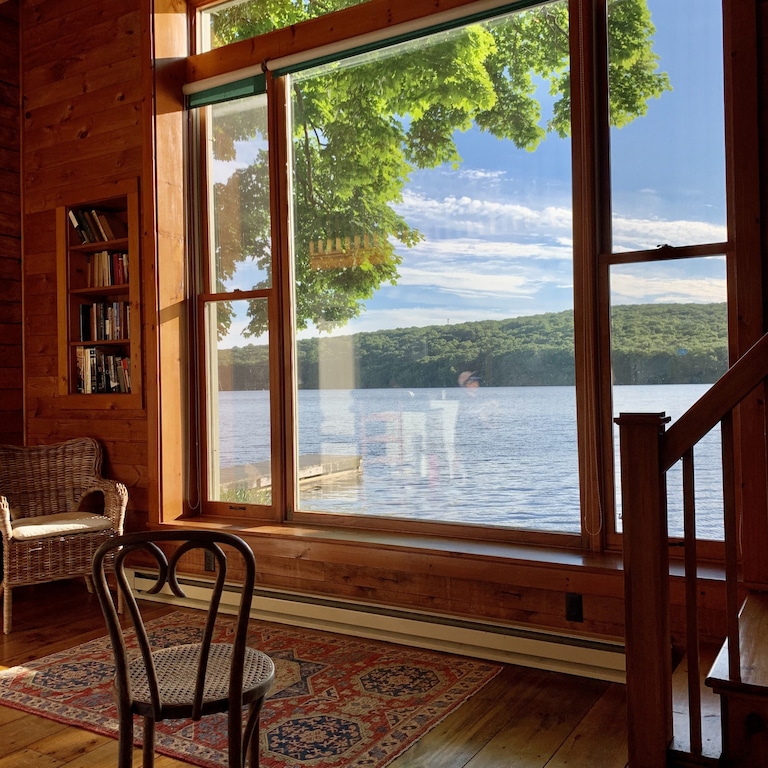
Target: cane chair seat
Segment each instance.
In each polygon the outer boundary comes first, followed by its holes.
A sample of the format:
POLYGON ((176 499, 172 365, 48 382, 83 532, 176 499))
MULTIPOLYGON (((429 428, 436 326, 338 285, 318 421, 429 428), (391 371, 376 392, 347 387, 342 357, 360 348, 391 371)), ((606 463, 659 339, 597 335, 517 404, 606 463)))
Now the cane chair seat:
MULTIPOLYGON (((194 697, 197 680, 197 667, 200 651, 200 644, 187 644, 180 646, 157 650, 152 655, 160 691, 160 697, 168 711, 176 707, 187 708, 194 697)), ((232 663, 232 644, 219 643, 211 645, 207 663, 201 710, 203 715, 226 711, 228 704, 230 670, 232 663)), ((246 648, 243 663, 243 692, 257 692, 256 696, 262 695, 258 687, 274 673, 272 661, 263 653, 251 648, 246 648)), ((151 695, 144 660, 138 657, 129 663, 129 675, 135 709, 138 714, 149 714, 152 710, 151 695)), ((250 703, 248 696, 244 696, 244 704, 250 703)))

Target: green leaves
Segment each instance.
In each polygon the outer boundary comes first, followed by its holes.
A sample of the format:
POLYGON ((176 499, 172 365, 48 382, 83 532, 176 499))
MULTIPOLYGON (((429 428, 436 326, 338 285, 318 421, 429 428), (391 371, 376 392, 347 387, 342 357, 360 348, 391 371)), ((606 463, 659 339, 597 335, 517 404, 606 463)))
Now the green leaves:
MULTIPOLYGON (((569 6, 561 1, 513 13, 508 16, 373 52, 295 75, 292 88, 293 206, 297 327, 313 324, 323 331, 342 326, 365 310, 365 303, 384 283, 396 283, 403 250, 416 244, 423 236, 395 211, 414 170, 462 164, 454 136, 474 127, 533 152, 549 132, 565 138, 570 132, 569 6), (312 244, 323 240, 346 242, 362 236, 378 239, 374 259, 345 250, 320 270, 311 262, 312 244), (541 89, 548 91, 551 114, 545 123, 542 118, 541 89)), ((651 43, 655 32, 645 0, 611 0, 609 4, 610 74, 610 113, 612 125, 621 126, 646 113, 647 102, 670 88, 668 76, 660 71, 651 43)), ((268 283, 270 257, 269 199, 259 175, 266 172, 265 157, 258 156, 248 169, 238 169, 226 183, 217 186, 218 213, 224 215, 233 198, 227 188, 237 186, 243 228, 240 251, 222 248, 219 257, 226 273, 237 259, 255 259, 267 276, 256 288, 268 283)), ((355 0, 255 0, 226 8, 214 16, 214 38, 221 43, 242 39, 356 4, 355 0)), ((256 135, 244 115, 233 117, 215 137, 214 154, 219 160, 235 160, 237 143, 256 135)), ((258 336, 266 327, 254 315, 248 333, 258 336)))

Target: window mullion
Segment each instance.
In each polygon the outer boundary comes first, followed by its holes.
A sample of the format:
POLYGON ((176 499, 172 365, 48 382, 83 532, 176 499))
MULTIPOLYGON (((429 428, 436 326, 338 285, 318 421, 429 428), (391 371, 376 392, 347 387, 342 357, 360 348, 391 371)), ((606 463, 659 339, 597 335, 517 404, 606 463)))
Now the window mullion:
POLYGON ((270 139, 270 186, 273 191, 271 198, 273 288, 276 296, 272 309, 271 324, 275 331, 272 335, 271 384, 274 395, 272 420, 273 438, 273 466, 281 469, 273 475, 275 503, 287 520, 291 518, 296 506, 295 488, 297 472, 294 383, 296 379, 292 290, 292 262, 289 212, 291 189, 290 179, 291 147, 287 91, 290 86, 290 76, 277 77, 268 72, 267 77, 268 115, 270 139))
POLYGON ((606 80, 605 0, 570 0, 570 35, 572 86, 574 266, 574 341, 583 545, 594 550, 603 549, 605 538, 605 519, 612 516, 611 494, 606 492, 606 482, 612 475, 612 455, 610 449, 610 409, 609 384, 603 374, 606 358, 606 341, 603 329, 607 327, 607 269, 599 265, 598 255, 606 245, 610 226, 607 156, 607 98, 604 84, 606 80))

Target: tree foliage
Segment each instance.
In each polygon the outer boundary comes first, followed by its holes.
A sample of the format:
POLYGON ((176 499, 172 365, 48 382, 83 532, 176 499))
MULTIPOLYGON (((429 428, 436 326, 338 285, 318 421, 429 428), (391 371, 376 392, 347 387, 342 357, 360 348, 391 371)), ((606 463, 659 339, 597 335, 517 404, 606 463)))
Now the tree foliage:
MULTIPOLYGON (((364 304, 384 282, 396 283, 401 249, 413 246, 423 236, 395 211, 412 171, 462 163, 454 140, 457 133, 475 127, 532 152, 549 132, 564 137, 570 133, 570 93, 567 3, 557 1, 431 38, 430 42, 403 46, 394 57, 381 52, 356 59, 353 67, 342 61, 294 78, 292 101, 295 281, 297 327, 304 328, 311 323, 323 331, 343 326, 362 311, 364 304), (311 244, 334 241, 352 234, 377 236, 378 249, 349 263, 318 269, 311 264, 311 244), (553 103, 551 116, 545 123, 536 93, 539 80, 548 83, 553 103)), ((658 71, 658 58, 651 47, 655 30, 645 0, 610 0, 610 116, 618 127, 647 112, 647 102, 669 88, 667 75, 658 71)), ((268 193, 264 193, 268 156, 261 152, 249 166, 236 171, 215 189, 216 216, 225 221, 235 200, 239 207, 237 247, 217 255, 225 276, 229 276, 240 258, 256 261, 264 277, 254 288, 268 286, 271 277, 268 193)), ((215 16, 213 35, 216 46, 247 38, 355 4, 355 0, 252 0, 224 8, 215 16)), ((240 113, 218 124, 214 152, 217 159, 233 160, 236 143, 253 137, 259 129, 240 113)), ((266 319, 255 309, 251 312, 249 334, 258 335, 266 330, 266 319)), ((222 331, 230 320, 226 311, 220 318, 222 331)))
MULTIPOLYGON (((319 388, 320 356, 323 360, 324 387, 355 388, 389 388, 456 387, 459 373, 467 370, 479 372, 484 386, 574 386, 573 313, 569 311, 496 321, 480 321, 452 325, 405 328, 299 341, 297 363, 300 388, 319 388), (348 371, 350 353, 357 363, 357 380, 328 379, 328 371, 348 371)), ((727 370, 727 333, 726 304, 629 305, 612 308, 612 369, 615 385, 712 383, 727 370)), ((268 347, 252 345, 220 351, 221 379, 232 389, 260 389, 269 387, 268 347)))

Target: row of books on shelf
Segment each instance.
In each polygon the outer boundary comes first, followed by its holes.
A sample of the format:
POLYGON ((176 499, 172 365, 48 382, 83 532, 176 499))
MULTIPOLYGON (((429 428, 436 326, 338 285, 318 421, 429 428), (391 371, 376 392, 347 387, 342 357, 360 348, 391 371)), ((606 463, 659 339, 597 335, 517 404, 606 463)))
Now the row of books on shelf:
POLYGON ((94 347, 78 347, 77 351, 78 393, 84 394, 107 393, 131 393, 130 358, 107 353, 94 347))
POLYGON ((89 255, 87 281, 88 287, 104 287, 118 285, 126 285, 129 281, 129 254, 124 252, 99 251, 89 255))
POLYGON ((126 301, 100 302, 81 304, 79 308, 80 318, 80 341, 118 341, 130 339, 130 303, 126 301))
POLYGON ((97 209, 73 209, 69 210, 68 215, 71 224, 83 244, 123 239, 127 237, 127 226, 125 222, 116 212, 97 209))

